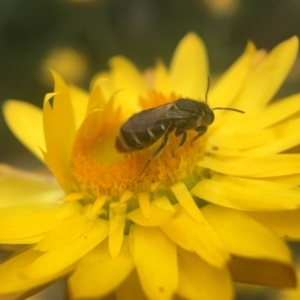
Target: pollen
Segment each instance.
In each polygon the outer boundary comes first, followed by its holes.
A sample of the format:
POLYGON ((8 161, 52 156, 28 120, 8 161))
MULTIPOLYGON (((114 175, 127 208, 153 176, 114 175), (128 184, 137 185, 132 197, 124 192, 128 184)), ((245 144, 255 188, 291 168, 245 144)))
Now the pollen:
MULTIPOLYGON (((175 182, 185 174, 190 172, 191 167, 195 168, 196 162, 199 157, 199 147, 203 147, 203 142, 202 138, 198 140, 191 147, 191 140, 195 133, 189 131, 187 141, 180 149, 176 150, 174 156, 172 152, 180 140, 171 133, 169 143, 158 157, 152 160, 145 170, 142 171, 151 154, 161 145, 163 139, 160 139, 152 146, 143 150, 129 153, 119 154, 115 148, 115 140, 122 122, 117 119, 111 120, 109 124, 109 117, 105 122, 105 126, 97 129, 93 126, 91 134, 87 135, 90 131, 85 128, 82 135, 78 134, 74 144, 71 165, 73 175, 80 186, 82 190, 88 191, 93 196, 98 197, 104 194, 115 195, 119 195, 126 190, 137 192, 143 190, 152 183, 165 181, 170 182, 175 182), (110 130, 106 130, 109 126, 110 130)), ((141 103, 142 109, 153 107, 178 99, 175 94, 165 97, 161 94, 154 92, 150 94, 148 99, 141 99, 141 103)), ((95 125, 96 121, 90 122, 95 125)))

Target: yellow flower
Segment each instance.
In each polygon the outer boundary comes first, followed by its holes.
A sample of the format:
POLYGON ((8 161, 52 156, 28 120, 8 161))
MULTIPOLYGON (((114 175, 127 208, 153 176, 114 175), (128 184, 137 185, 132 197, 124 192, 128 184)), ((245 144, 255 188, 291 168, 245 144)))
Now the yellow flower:
POLYGON ((122 56, 110 59, 110 71, 98 73, 94 80, 90 95, 65 82, 54 72, 55 92, 45 96, 43 110, 19 101, 11 100, 5 104, 4 111, 7 123, 18 138, 49 167, 58 184, 40 175, 29 174, 2 166, 0 186, 1 201, 0 218, 0 243, 5 244, 23 244, 28 246, 0 266, 0 293, 20 296, 68 274, 68 290, 72 299, 101 298, 114 292, 116 299, 142 299, 165 300, 177 297, 187 299, 233 299, 232 281, 282 287, 295 287, 295 276, 290 252, 283 239, 300 239, 300 187, 300 155, 289 150, 300 143, 300 93, 272 103, 271 101, 294 63, 297 54, 298 40, 294 37, 282 43, 268 54, 256 50, 253 44, 249 43, 244 53, 211 88, 208 97, 209 107, 229 107, 244 110, 245 114, 219 110, 215 111, 215 120, 206 133, 191 146, 191 140, 195 133, 190 129, 187 142, 173 156, 172 151, 180 139, 171 134, 171 140, 160 156, 152 161, 141 175, 141 170, 149 157, 162 141, 144 150, 125 154, 118 153, 115 148, 115 140, 121 125, 134 113, 184 97, 202 101, 207 89, 208 64, 204 45, 195 34, 190 33, 178 44, 169 69, 159 60, 153 69, 142 75, 132 63, 122 56))

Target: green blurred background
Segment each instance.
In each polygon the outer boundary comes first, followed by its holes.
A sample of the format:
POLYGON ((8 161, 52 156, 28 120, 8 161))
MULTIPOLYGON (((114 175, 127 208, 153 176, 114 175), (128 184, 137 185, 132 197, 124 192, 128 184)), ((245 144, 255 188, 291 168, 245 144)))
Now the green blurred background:
MULTIPOLYGON (((52 82, 48 70, 49 64, 63 74, 65 79, 87 89, 90 80, 97 71, 107 69, 107 61, 111 56, 119 54, 127 56, 143 70, 151 66, 159 56, 168 64, 173 50, 180 39, 190 30, 197 32, 206 43, 209 55, 211 74, 218 74, 225 70, 242 52, 247 40, 252 40, 260 48, 270 49, 283 40, 295 35, 300 35, 300 0, 147 0, 72 0, 0 0, 0 99, 1 103, 7 99, 21 99, 41 106, 44 94, 52 91, 52 82)), ((12 136, 0 115, 0 161, 24 168, 39 167, 37 160, 12 136)), ((281 93, 285 94, 300 91, 300 65, 296 64, 281 93)))
MULTIPOLYGON (((175 46, 187 32, 194 31, 200 35, 206 44, 209 55, 211 75, 218 75, 228 68, 231 64, 242 52, 248 40, 252 40, 257 47, 269 50, 282 41, 294 35, 300 36, 300 0, 294 0, 89 0, 0 0, 0 98, 1 104, 7 99, 21 99, 41 106, 45 93, 52 91, 52 81, 48 71, 49 66, 57 69, 68 82, 72 82, 85 89, 89 89, 89 82, 95 73, 108 67, 107 61, 111 56, 120 54, 128 57, 142 70, 152 66, 157 58, 161 58, 168 64, 175 46)), ((0 162, 27 169, 40 168, 40 163, 13 136, 5 124, 1 113, 0 118, 0 162)), ((300 61, 299 58, 277 97, 300 91, 300 61)), ((277 299, 278 294, 270 290, 266 293, 256 289, 246 290, 242 289, 238 291, 239 299, 277 299)), ((61 288, 54 287, 53 292, 61 291, 61 288)), ((52 294, 49 299, 60 299, 52 294)), ((299 298, 284 298, 287 299, 300 299, 300 291, 299 298)))

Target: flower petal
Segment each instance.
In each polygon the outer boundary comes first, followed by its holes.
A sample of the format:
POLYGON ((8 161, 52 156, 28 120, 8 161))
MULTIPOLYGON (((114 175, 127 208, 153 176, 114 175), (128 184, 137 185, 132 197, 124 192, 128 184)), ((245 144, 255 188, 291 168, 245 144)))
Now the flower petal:
POLYGON ((218 175, 216 175, 211 178, 201 180, 191 191, 191 193, 198 197, 219 205, 246 211, 270 211, 296 209, 300 204, 300 188, 289 184, 275 182, 264 180, 258 180, 218 175))
POLYGON ((32 214, 20 216, 10 216, 4 215, 0 216, 0 241, 5 240, 6 242, 11 241, 8 243, 15 243, 15 239, 19 239, 31 237, 39 235, 46 232, 50 230, 59 224, 63 220, 73 215, 78 211, 79 207, 78 203, 67 203, 69 204, 64 204, 39 212, 32 214))
POLYGON ((179 249, 178 261, 179 267, 179 286, 178 291, 179 295, 185 299, 197 299, 214 300, 216 299, 229 300, 233 298, 233 287, 232 287, 230 275, 226 267, 220 270, 214 268, 205 262, 195 254, 179 249))
POLYGON ((178 201, 181 205, 189 214, 191 216, 198 222, 202 222, 203 220, 202 214, 200 212, 190 192, 187 188, 185 184, 183 182, 179 182, 171 186, 171 189, 178 201))
MULTIPOLYGON (((63 190, 54 182, 52 177, 46 176, 42 176, 20 170, 4 165, 0 164, 0 192, 1 196, 0 205, 0 209, 14 207, 14 211, 13 214, 16 215, 18 209, 23 214, 31 208, 37 211, 49 207, 57 205, 57 200, 63 196, 63 190)), ((8 214, 7 209, 5 214, 8 214)))
POLYGON ((126 219, 125 216, 127 205, 127 203, 112 203, 110 204, 109 213, 109 250, 112 258, 114 259, 118 256, 121 249, 124 236, 125 223, 126 219))
POLYGON ((287 245, 275 234, 270 230, 259 223, 244 213, 230 209, 215 205, 207 205, 202 210, 205 217, 224 242, 229 250, 232 254, 249 258, 255 258, 269 260, 273 260, 288 264, 291 264, 291 256, 287 245), (237 237, 242 237, 244 238, 237 239, 237 237))
POLYGON ((136 271, 133 271, 119 287, 117 287, 116 292, 116 296, 117 300, 129 300, 127 299, 134 300, 148 300, 150 299, 146 297, 142 288, 136 271))
POLYGON ((19 291, 25 291, 49 282, 53 280, 57 279, 71 271, 71 268, 67 269, 60 273, 56 273, 55 276, 45 278, 41 279, 34 279, 26 277, 21 274, 24 268, 35 260, 39 258, 41 254, 39 252, 31 250, 27 250, 17 255, 5 262, 0 265, 0 293, 3 294, 13 293, 19 291))
POLYGON ((300 144, 300 140, 298 128, 300 127, 300 118, 291 120, 282 124, 280 124, 267 130, 273 134, 273 140, 266 142, 259 147, 254 148, 247 151, 247 155, 267 155, 282 152, 300 144))
MULTIPOLYGON (((176 216, 167 223, 162 226, 162 230, 166 233, 169 238, 180 245, 185 249, 196 252, 203 260, 215 267, 221 269, 226 263, 229 258, 229 254, 225 245, 210 224, 202 217, 202 222, 198 222, 187 213, 180 205, 176 205, 176 216)), ((202 215, 200 209, 199 212, 202 215)))
POLYGON ((203 159, 198 162, 199 166, 221 173, 233 176, 250 177, 256 177, 260 178, 267 177, 271 177, 288 175, 300 173, 300 154, 280 154, 276 155, 256 156, 234 157, 227 157, 215 155, 213 156, 204 156, 203 159))
POLYGON ((42 113, 41 109, 31 104, 15 100, 10 100, 4 103, 3 109, 4 117, 6 122, 10 129, 17 138, 35 155, 41 160, 44 161, 43 155, 41 149, 45 149, 45 142, 42 124, 43 124, 42 117, 42 113))
POLYGON ((168 220, 171 218, 174 213, 174 209, 168 198, 163 196, 163 197, 158 198, 150 202, 150 211, 151 213, 149 217, 145 216, 145 215, 141 208, 136 209, 131 212, 127 214, 127 218, 133 221, 133 222, 142 226, 147 226, 145 227, 154 226, 159 226, 163 224, 168 220))
POLYGON ((249 42, 244 52, 240 58, 226 71, 212 88, 209 92, 209 96, 208 102, 211 107, 230 107, 237 94, 241 89, 247 77, 250 72, 252 67, 255 54, 255 48, 253 44, 249 42))
POLYGON ((170 300, 176 289, 178 283, 177 260, 176 245, 168 239, 159 228, 147 228, 136 225, 131 227, 129 238, 130 238, 130 248, 143 289, 148 298, 152 300, 170 300))
POLYGON ((111 79, 114 84, 116 90, 123 90, 115 95, 116 105, 121 106, 122 110, 128 117, 139 109, 140 109, 139 101, 139 97, 146 96, 148 90, 144 81, 139 71, 132 62, 124 57, 120 56, 116 56, 109 60, 111 71, 111 79), (123 104, 126 103, 126 105, 123 104))
POLYGON ((50 231, 44 237, 40 242, 35 245, 34 249, 43 252, 49 251, 65 245, 65 244, 74 240, 86 232, 93 222, 92 220, 86 221, 85 217, 81 213, 77 213, 70 217, 64 220, 50 231))
POLYGON ((143 193, 139 193, 138 196, 139 207, 140 207, 142 213, 146 219, 148 219, 150 218, 152 213, 151 209, 150 198, 150 194, 145 192, 141 192, 143 193))
POLYGON ((1 244, 5 244, 10 245, 10 244, 17 245, 25 245, 38 243, 44 236, 44 234, 39 234, 41 235, 36 235, 24 238, 16 239, 10 240, 12 239, 1 239, 1 244))
POLYGON ((177 217, 173 217, 170 221, 163 224, 160 227, 167 236, 176 244, 182 248, 188 251, 194 251, 191 233, 189 232, 188 231, 181 218, 177 217))
POLYGON ((115 126, 112 121, 115 116, 113 117, 107 111, 97 110, 93 110, 85 119, 78 130, 74 139, 73 148, 73 154, 72 161, 77 156, 88 155, 88 150, 93 153, 93 154, 100 164, 108 163, 113 163, 120 160, 120 156, 114 147, 115 139, 118 130, 115 126), (91 147, 95 147, 96 149, 101 148, 101 151, 91 151, 91 147))
POLYGON ((245 283, 250 284, 255 284, 280 288, 293 288, 297 286, 297 282, 295 272, 291 265, 276 261, 254 259, 248 258, 234 257, 232 261, 229 264, 229 269, 233 280, 237 282, 245 283))
POLYGON ((78 238, 62 246, 47 252, 43 254, 36 260, 31 264, 24 270, 24 275, 31 278, 42 278, 54 275, 63 270, 77 261, 107 237, 108 233, 108 225, 106 221, 100 219, 96 219, 91 227, 82 235, 78 238))
POLYGON ((273 231, 283 238, 290 240, 300 240, 300 209, 288 211, 266 212, 249 212, 248 214, 260 223, 273 231))
POLYGON ((164 63, 160 60, 159 59, 156 63, 155 70, 155 74, 153 88, 155 91, 163 93, 165 95, 169 95, 172 93, 172 89, 169 77, 168 71, 164 63))
POLYGON ((85 299, 102 297, 111 292, 130 274, 134 267, 133 261, 129 249, 128 239, 124 238, 121 250, 118 256, 114 259, 112 259, 106 242, 103 242, 82 258, 77 267, 75 272, 71 276, 69 280, 69 285, 72 297, 72 299, 85 299), (95 279, 97 279, 97 284, 95 284, 95 279))
POLYGON ((287 150, 295 146, 299 145, 300 141, 299 135, 297 130, 300 125, 300 118, 292 119, 286 121, 275 125, 266 129, 256 127, 255 125, 251 126, 255 118, 262 119, 261 115, 257 113, 251 113, 247 115, 248 118, 243 119, 244 116, 240 114, 233 119, 233 118, 225 122, 218 122, 217 127, 213 134, 213 135, 208 138, 215 143, 220 150, 218 153, 220 154, 223 148, 235 149, 242 150, 244 155, 255 155, 260 156, 274 154, 287 150), (222 124, 226 124, 227 125, 222 127, 222 124))
POLYGON ((55 94, 52 102, 48 96, 45 97, 43 111, 44 131, 46 147, 46 151, 44 154, 45 160, 49 168, 63 188, 67 190, 76 190, 76 185, 71 174, 70 165, 69 163, 70 159, 72 146, 75 135, 75 122, 69 89, 60 76, 56 72, 52 72, 55 82, 55 94))
POLYGON ((295 186, 299 185, 300 181, 300 174, 293 174, 295 175, 290 175, 275 177, 271 177, 270 180, 274 182, 281 183, 283 183, 293 185, 295 186))
POLYGON ((191 32, 184 37, 180 42, 175 51, 172 60, 170 70, 170 78, 171 84, 175 93, 180 95, 183 97, 188 97, 194 99, 204 98, 207 88, 207 77, 209 73, 205 46, 198 36, 194 33, 191 32))
POLYGON ((238 99, 237 104, 242 109, 249 112, 265 105, 270 101, 279 88, 289 72, 294 63, 297 56, 298 46, 298 40, 295 36, 276 46, 262 63, 254 70, 249 78, 248 78, 238 99))
POLYGON ((104 97, 102 89, 102 83, 101 81, 97 81, 93 86, 88 102, 85 108, 85 116, 89 115, 93 110, 100 109, 100 110, 104 108, 106 103, 107 103, 107 99, 104 97))
POLYGON ((89 97, 88 93, 85 91, 77 87, 78 86, 71 85, 69 88, 70 94, 70 98, 72 106, 74 113, 74 118, 75 128, 78 128, 82 122, 86 115, 86 109, 89 97))
POLYGON ((276 101, 267 106, 262 112, 260 116, 257 116, 257 119, 253 122, 249 126, 257 128, 266 128, 271 126, 282 121, 299 112, 300 108, 300 93, 281 99, 276 101))

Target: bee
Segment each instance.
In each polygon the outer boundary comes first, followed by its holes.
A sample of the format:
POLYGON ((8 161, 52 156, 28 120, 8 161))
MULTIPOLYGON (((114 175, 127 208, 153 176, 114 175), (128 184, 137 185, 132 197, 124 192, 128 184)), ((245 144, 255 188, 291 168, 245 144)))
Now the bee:
POLYGON ((165 147, 168 143, 170 134, 173 132, 176 137, 181 137, 177 146, 172 151, 172 155, 175 156, 174 152, 184 145, 187 139, 187 131, 194 130, 196 134, 191 141, 191 146, 199 138, 206 133, 208 126, 213 123, 215 117, 213 110, 229 110, 241 113, 244 113, 244 111, 232 108, 228 108, 216 107, 211 109, 207 103, 207 96, 209 88, 209 77, 208 84, 205 96, 205 101, 198 101, 186 98, 180 98, 172 102, 141 111, 133 115, 126 121, 121 126, 115 141, 115 146, 118 152, 124 153, 128 153, 142 150, 149 147, 162 138, 161 144, 150 156, 140 173, 140 176, 151 162, 160 155, 165 147))

